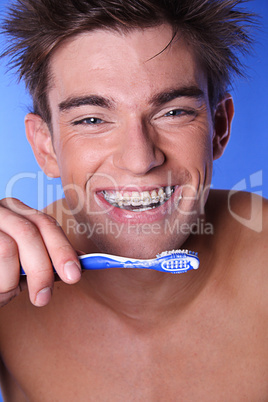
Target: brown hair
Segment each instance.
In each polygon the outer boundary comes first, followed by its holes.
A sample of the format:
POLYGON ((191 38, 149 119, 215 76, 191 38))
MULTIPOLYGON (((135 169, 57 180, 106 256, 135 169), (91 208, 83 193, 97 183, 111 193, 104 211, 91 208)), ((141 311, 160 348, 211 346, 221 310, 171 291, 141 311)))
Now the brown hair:
POLYGON ((242 67, 236 51, 245 52, 250 48, 251 40, 248 31, 249 27, 254 21, 254 15, 243 10, 239 10, 237 6, 248 0, 63 0, 16 0, 9 8, 7 15, 2 26, 2 31, 8 36, 9 44, 2 56, 11 55, 10 65, 18 70, 20 79, 24 79, 27 87, 33 99, 34 112, 38 114, 50 125, 51 115, 46 95, 49 87, 49 63, 52 52, 66 39, 77 34, 99 28, 122 30, 151 27, 167 22, 171 24, 174 30, 174 36, 179 30, 193 47, 207 74, 210 100, 212 108, 217 103, 231 81, 233 74, 241 74, 242 67))

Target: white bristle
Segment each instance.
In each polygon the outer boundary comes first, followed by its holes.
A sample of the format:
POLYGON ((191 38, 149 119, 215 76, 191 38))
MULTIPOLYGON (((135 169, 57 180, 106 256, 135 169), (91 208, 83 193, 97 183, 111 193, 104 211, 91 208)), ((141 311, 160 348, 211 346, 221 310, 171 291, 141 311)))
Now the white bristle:
POLYGON ((187 250, 176 249, 176 250, 165 251, 161 253, 156 255, 157 258, 165 257, 169 255, 176 254, 188 254, 197 255, 197 253, 187 250))

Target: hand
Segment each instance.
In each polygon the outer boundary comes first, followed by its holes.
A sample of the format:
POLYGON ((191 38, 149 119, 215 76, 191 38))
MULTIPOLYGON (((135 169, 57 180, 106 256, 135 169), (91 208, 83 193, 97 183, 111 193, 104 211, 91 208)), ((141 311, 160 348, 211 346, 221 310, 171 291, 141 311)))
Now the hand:
POLYGON ((81 267, 76 253, 57 222, 51 217, 39 211, 32 209, 16 199, 10 198, 0 200, 0 306, 7 304, 10 300, 16 296, 26 287, 25 280, 21 282, 20 271, 20 263, 23 268, 27 276, 27 283, 31 302, 37 306, 45 306, 50 300, 54 282, 53 264, 58 276, 65 282, 71 284, 78 282, 81 277, 81 267))

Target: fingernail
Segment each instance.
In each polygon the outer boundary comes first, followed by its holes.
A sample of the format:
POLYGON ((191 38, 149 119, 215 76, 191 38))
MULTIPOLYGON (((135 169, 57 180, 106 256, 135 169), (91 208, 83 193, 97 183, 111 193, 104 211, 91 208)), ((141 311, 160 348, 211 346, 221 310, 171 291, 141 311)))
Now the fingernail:
POLYGON ((73 261, 68 261, 64 266, 64 274, 65 274, 67 279, 72 282, 75 282, 79 280, 81 276, 81 271, 80 267, 77 263, 73 261))
POLYGON ((38 292, 37 296, 36 297, 35 304, 37 307, 41 307, 47 305, 51 299, 52 291, 50 287, 47 287, 38 292))

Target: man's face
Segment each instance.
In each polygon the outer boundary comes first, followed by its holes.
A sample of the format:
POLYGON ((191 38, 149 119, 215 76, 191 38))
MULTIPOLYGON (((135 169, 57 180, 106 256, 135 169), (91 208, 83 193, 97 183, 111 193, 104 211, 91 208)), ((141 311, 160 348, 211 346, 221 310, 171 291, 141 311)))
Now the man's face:
POLYGON ((135 30, 127 34, 101 30, 80 35, 61 46, 54 54, 51 63, 52 87, 49 93, 49 100, 52 113, 53 143, 68 205, 81 227, 89 227, 88 236, 97 244, 101 251, 136 257, 150 258, 159 252, 179 247, 187 238, 192 224, 197 218, 206 201, 202 191, 210 184, 213 158, 212 146, 213 128, 207 91, 207 81, 191 49, 181 37, 163 51, 172 38, 172 30, 167 24, 159 27, 143 30, 135 30))

